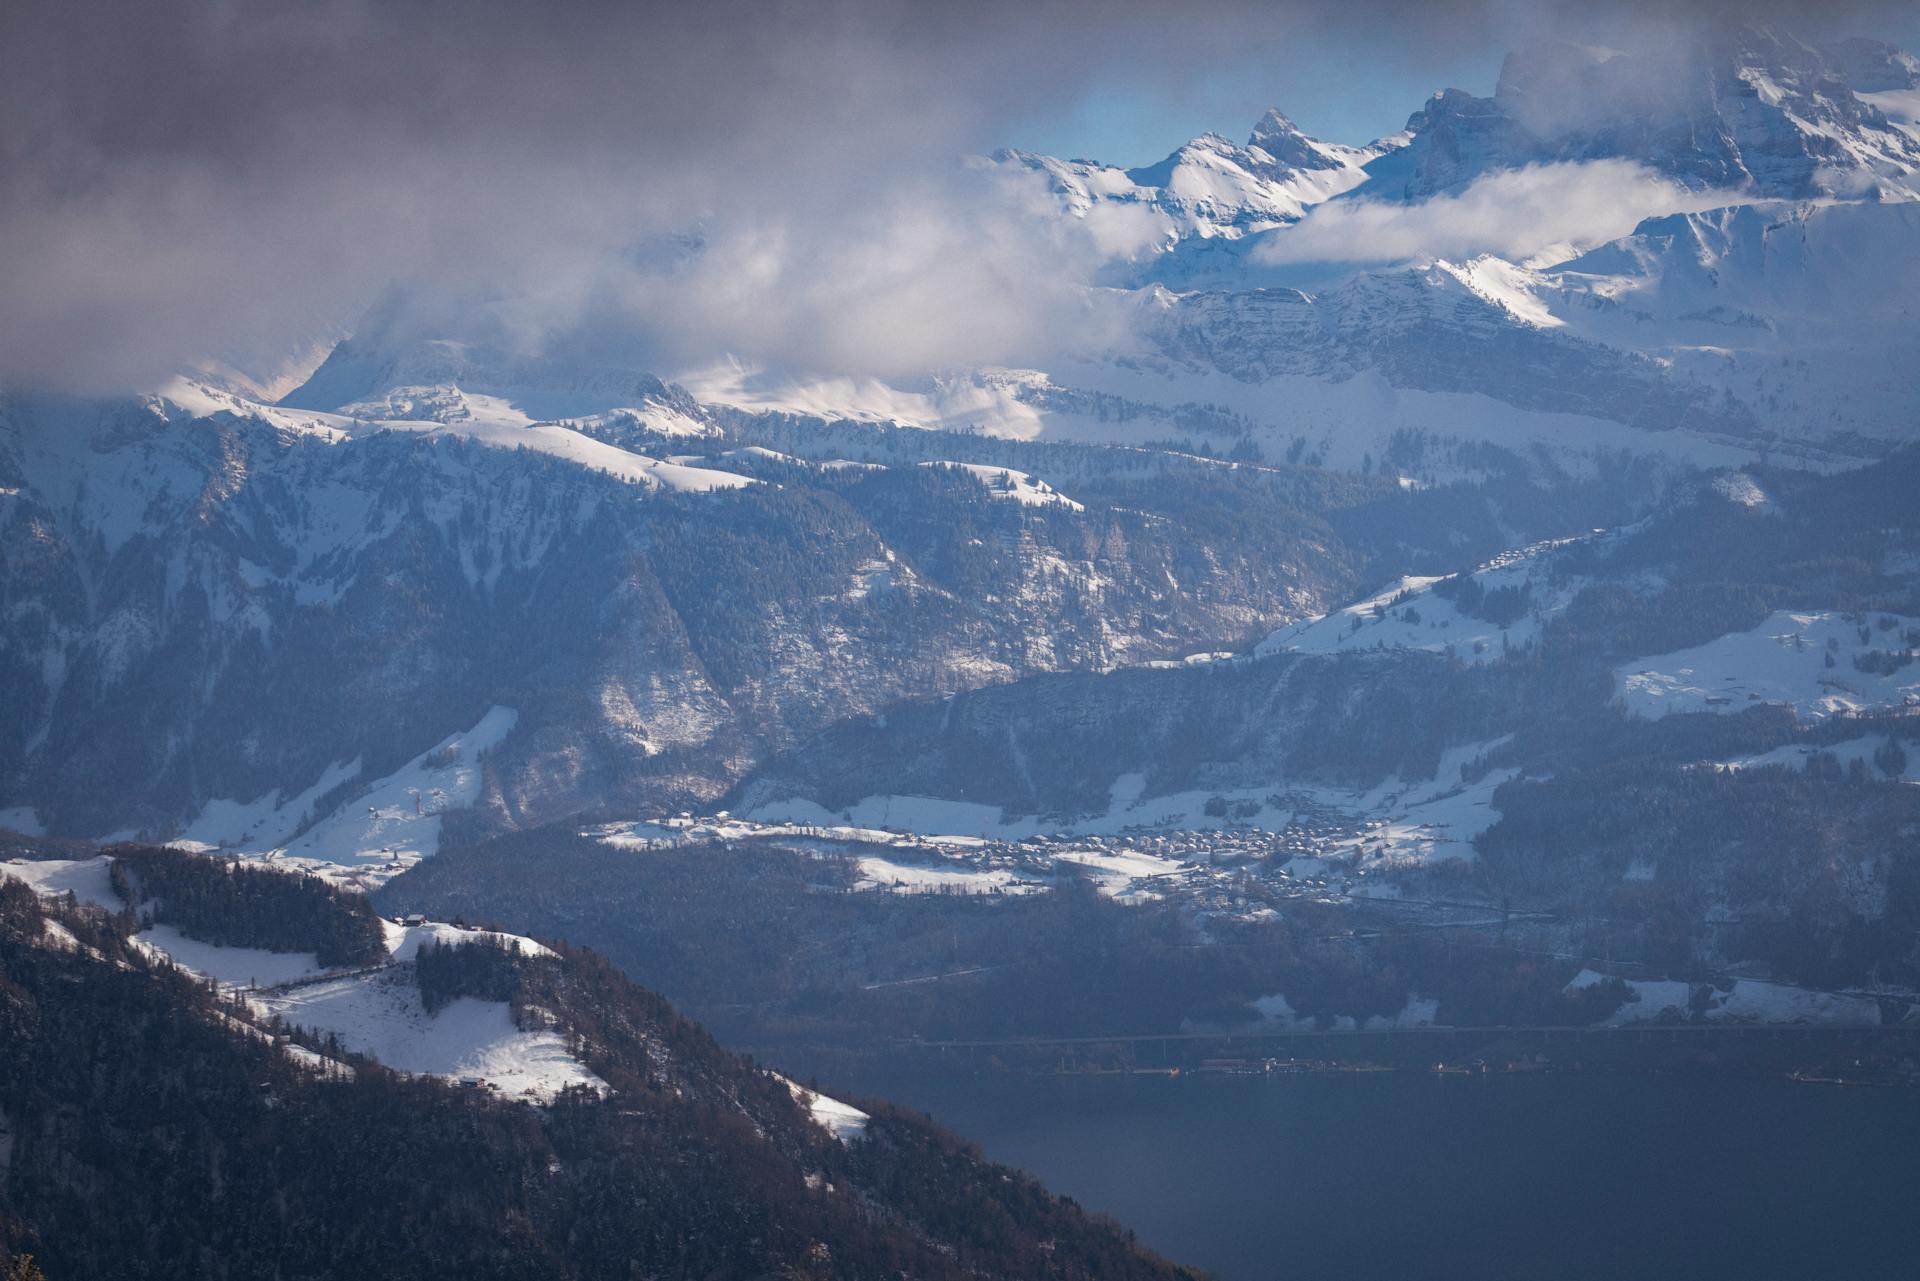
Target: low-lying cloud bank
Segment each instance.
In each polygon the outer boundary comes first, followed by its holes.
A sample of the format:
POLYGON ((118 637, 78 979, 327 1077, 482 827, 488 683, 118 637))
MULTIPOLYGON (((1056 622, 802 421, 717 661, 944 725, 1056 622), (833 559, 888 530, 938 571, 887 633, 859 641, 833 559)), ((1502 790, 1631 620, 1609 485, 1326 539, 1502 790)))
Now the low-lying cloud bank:
POLYGON ((1633 161, 1605 160, 1540 164, 1488 174, 1457 193, 1444 193, 1416 203, 1398 203, 1365 199, 1337 200, 1313 209, 1300 223, 1271 234, 1252 252, 1255 260, 1268 265, 1424 262, 1492 254, 1517 262, 1562 260, 1584 249, 1629 234, 1645 217, 1713 208, 1739 202, 1738 192, 1693 192, 1633 161))

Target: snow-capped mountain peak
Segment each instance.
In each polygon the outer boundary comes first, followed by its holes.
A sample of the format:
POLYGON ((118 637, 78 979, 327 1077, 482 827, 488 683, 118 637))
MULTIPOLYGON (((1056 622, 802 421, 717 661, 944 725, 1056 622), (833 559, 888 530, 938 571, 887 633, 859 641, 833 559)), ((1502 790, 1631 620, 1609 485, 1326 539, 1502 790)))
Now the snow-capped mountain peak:
POLYGON ((1374 185, 1380 194, 1410 200, 1461 188, 1490 172, 1540 163, 1605 159, 1635 160, 1691 190, 1747 190, 1761 197, 1796 199, 1873 194, 1880 198, 1911 199, 1920 194, 1920 139, 1897 119, 1900 102, 1876 102, 1876 95, 1909 91, 1915 76, 1912 56, 1867 41, 1823 47, 1764 28, 1744 28, 1690 46, 1635 52, 1556 41, 1532 44, 1507 56, 1493 97, 1482 98, 1453 88, 1437 95, 1408 121, 1413 138, 1403 180, 1374 185))
POLYGON ((1367 165, 1406 141, 1400 137, 1357 148, 1310 138, 1277 109, 1269 109, 1255 125, 1245 145, 1213 132, 1192 139, 1158 162, 1129 170, 1088 160, 1064 160, 1020 151, 1001 151, 994 158, 997 163, 1022 167, 1044 175, 1065 214, 1082 218, 1102 204, 1144 206, 1156 215, 1164 228, 1157 247, 1161 252, 1191 241, 1233 240, 1300 220, 1310 208, 1368 181, 1367 165))
POLYGON ((1269 108, 1255 125, 1249 137, 1247 146, 1265 153, 1275 166, 1293 170, 1340 169, 1348 167, 1354 149, 1320 142, 1306 135, 1295 123, 1276 108, 1269 108))

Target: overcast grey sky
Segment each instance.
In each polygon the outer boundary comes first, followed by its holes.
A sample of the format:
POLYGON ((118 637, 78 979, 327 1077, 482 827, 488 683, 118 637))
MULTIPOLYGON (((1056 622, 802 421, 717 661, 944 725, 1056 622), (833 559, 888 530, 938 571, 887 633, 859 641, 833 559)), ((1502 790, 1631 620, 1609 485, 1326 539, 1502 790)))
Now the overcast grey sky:
MULTIPOLYGON (((1504 55, 1520 31, 1547 28, 1602 42, 1616 17, 1598 4, 1586 16, 1503 14, 1500 6, 1486 5, 1454 22, 1425 17, 1397 31, 1390 13, 1378 25, 1306 20, 1295 38, 1248 50, 1225 38, 1202 71, 1188 74, 1157 69, 1150 49, 1123 55, 1118 72, 1014 124, 1006 144, 1047 154, 1098 159, 1130 167, 1158 160, 1195 135, 1210 131, 1243 140, 1253 121, 1269 107, 1278 107, 1312 136, 1358 146, 1398 130, 1426 97, 1448 86, 1483 95, 1492 93, 1504 55)), ((1886 40, 1911 50, 1920 49, 1920 3, 1809 8, 1815 27, 1886 40)), ((1793 5, 1754 6, 1761 20, 1796 22, 1793 5)), ((1716 6, 1711 21, 1741 6, 1716 6)))
MULTIPOLYGON (((711 0, 679 4, 560 0, 29 0, 0 6, 0 378, 92 390, 151 386, 185 361, 218 355, 253 367, 347 324, 396 284, 426 310, 459 315, 478 338, 521 347, 556 332, 616 335, 659 367, 720 349, 775 350, 786 360, 879 373, 992 360, 1040 334, 1085 322, 1077 290, 1099 251, 1021 215, 1033 192, 962 171, 955 157, 1008 143, 1146 162, 1203 127, 1241 136, 1269 103, 1333 137, 1357 140, 1398 126, 1429 92, 1452 80, 1483 93, 1509 44, 1564 27, 1631 40, 1756 12, 1780 21, 1807 17, 1798 3, 1518 0, 1115 0, 1104 5, 1067 0, 711 0), (704 251, 664 271, 690 232, 704 251)), ((1911 26, 1912 4, 1855 3, 1837 10, 1851 26, 1911 26)))

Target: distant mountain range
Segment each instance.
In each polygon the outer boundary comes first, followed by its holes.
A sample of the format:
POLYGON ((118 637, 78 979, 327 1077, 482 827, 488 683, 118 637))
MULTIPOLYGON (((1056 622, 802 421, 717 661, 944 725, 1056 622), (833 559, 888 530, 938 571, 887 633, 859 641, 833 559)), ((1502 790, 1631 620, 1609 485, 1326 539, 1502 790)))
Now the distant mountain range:
MULTIPOLYGON (((1187 1273, 906 1112, 827 1097, 725 1051, 668 1001, 758 1054, 914 1053, 979 1037, 993 1064, 1131 1069, 1136 1042, 1302 1033, 1810 1022, 1909 1034, 1920 1014, 1920 59, 1869 40, 1817 43, 1754 27, 1658 51, 1541 43, 1508 58, 1493 96, 1437 93, 1394 135, 1360 148, 1318 141, 1270 110, 1241 144, 1209 134, 1140 169, 1006 151, 965 163, 1051 246, 1098 246, 1032 358, 876 375, 766 367, 721 349, 656 369, 610 330, 514 341, 518 297, 430 307, 401 287, 272 378, 201 366, 133 395, 81 398, 24 383, 0 389, 0 1255, 36 1252, 50 1277, 236 1275, 1171 1277, 1187 1273)), ((696 229, 671 244, 672 271, 708 251, 696 229)))
POLYGON ((1511 56, 1493 98, 1440 93, 1392 137, 1360 149, 1317 142, 1271 111, 1242 145, 1209 135, 1140 170, 1002 152, 992 166, 1044 182, 1062 221, 1130 209, 1153 226, 1089 301, 1125 315, 1128 340, 1031 369, 935 370, 909 385, 756 371, 727 361, 675 375, 416 332, 384 306, 277 400, 241 378, 189 373, 141 398, 76 402, 16 388, 0 405, 1 670, 0 813, 20 827, 270 845, 304 836, 500 707, 514 713, 486 763, 424 819, 476 806, 490 829, 582 812, 711 801, 763 760, 843 718, 1039 672, 1100 669, 1247 643, 1399 574, 1448 570, 1516 544, 1643 516, 1673 474, 1766 462, 1853 467, 1913 438, 1920 350, 1920 62, 1867 41, 1823 46, 1747 29, 1711 45, 1657 56, 1551 44, 1511 56), (1628 162, 1658 201, 1627 234, 1520 255, 1369 261, 1383 218, 1443 219, 1505 206, 1504 183, 1628 162))
MULTIPOLYGON (((1477 416, 1542 442, 1577 434, 1582 419, 1821 455, 1871 454, 1912 434, 1915 269, 1920 187, 1920 60, 1889 46, 1858 40, 1820 47, 1762 29, 1744 29, 1693 49, 1634 55, 1556 42, 1510 55, 1491 99, 1446 90, 1411 116, 1404 131, 1362 149, 1320 143, 1269 111, 1242 146, 1209 134, 1140 170, 1003 151, 998 163, 1044 176, 1064 217, 1084 219, 1114 207, 1145 212, 1157 231, 1113 283, 1147 290, 1149 354, 1129 363, 1275 422, 1301 407, 1345 434, 1432 421, 1461 432, 1501 430, 1459 422, 1477 416), (1623 161, 1668 185, 1609 238, 1584 244, 1540 239, 1517 262, 1488 252, 1436 262, 1378 234, 1454 202, 1454 219, 1508 217, 1525 193, 1498 180, 1623 161), (1350 231, 1293 247, 1318 216, 1350 231), (1494 401, 1462 415, 1450 401, 1461 394, 1494 401), (1457 204, 1487 181, 1497 185, 1481 203, 1457 204)), ((1059 373, 1061 382, 1152 397, 1151 381, 1119 377, 1097 366, 1059 373)), ((1682 450, 1686 446, 1627 437, 1638 448, 1682 450)), ((1597 189, 1576 198, 1594 205, 1615 197, 1597 189)))

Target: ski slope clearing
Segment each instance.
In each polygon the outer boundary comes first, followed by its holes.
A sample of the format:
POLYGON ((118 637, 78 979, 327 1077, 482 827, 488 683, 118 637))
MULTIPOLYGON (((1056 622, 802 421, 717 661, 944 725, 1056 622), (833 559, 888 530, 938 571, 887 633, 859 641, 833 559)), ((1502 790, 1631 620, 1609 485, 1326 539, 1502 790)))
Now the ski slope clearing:
MULTIPOLYGON (((132 937, 138 945, 182 968, 228 987, 272 986, 314 978, 328 973, 313 954, 217 945, 191 937, 170 924, 150 924, 132 937)), ((23 881, 47 897, 62 897, 71 891, 79 901, 118 913, 125 905, 112 886, 109 869, 113 858, 104 855, 88 860, 8 861, 0 864, 0 874, 23 881)), ((531 938, 437 922, 409 925, 382 919, 387 948, 392 962, 412 961, 424 944, 451 945, 481 941, 517 948, 529 956, 554 956, 553 951, 531 938)), ((301 875, 306 869, 271 862, 264 865, 301 875)))
MULTIPOLYGON (((327 979, 313 954, 213 945, 161 923, 142 930, 132 940, 151 955, 232 990, 298 983, 287 990, 255 992, 248 1002, 262 1017, 277 1015, 322 1035, 333 1034, 351 1051, 366 1054, 399 1071, 484 1081, 506 1093, 545 1100, 571 1085, 605 1086, 567 1052, 563 1037, 551 1030, 525 1031, 516 1026, 507 1003, 461 998, 432 1016, 424 1009, 409 965, 327 979)), ((108 878, 108 856, 87 861, 0 862, 0 874, 21 880, 49 897, 74 893, 81 901, 117 911, 122 905, 108 878)), ((451 943, 484 937, 518 945, 534 955, 551 955, 550 950, 528 939, 434 923, 408 927, 387 921, 387 942, 395 962, 410 960, 425 941, 451 943)), ((63 927, 47 930, 48 946, 72 947, 78 944, 63 927)), ((297 1057, 313 1058, 308 1051, 289 1049, 297 1057)))
POLYGON ((1920 623, 1904 616, 1778 611, 1751 631, 1727 634, 1696 648, 1638 660, 1615 670, 1619 698, 1630 713, 1649 718, 1684 712, 1737 712, 1756 703, 1787 704, 1799 717, 1816 720, 1839 714, 1920 705, 1920 666, 1913 663, 1913 636, 1920 623), (1880 665, 1881 670, 1863 670, 1860 664, 1880 665))
POLYGON ((209 804, 176 845, 200 851, 219 849, 299 864, 342 864, 356 872, 350 881, 357 889, 384 880, 438 851, 442 817, 448 811, 472 805, 480 797, 484 768, 483 756, 507 738, 518 718, 514 709, 494 706, 470 729, 450 735, 388 776, 369 782, 363 792, 294 837, 320 796, 359 773, 359 761, 332 767, 313 786, 283 802, 277 790, 248 803, 221 800, 209 804))
POLYGON ((1022 878, 1010 869, 959 864, 950 867, 903 863, 877 856, 862 856, 856 860, 859 876, 855 890, 882 890, 903 894, 933 893, 976 894, 1024 894, 1044 891, 1049 885, 1022 878))
POLYGON ((169 844, 198 852, 226 849, 275 849, 294 835, 302 822, 323 795, 359 774, 360 765, 357 760, 332 766, 309 789, 282 800, 280 789, 273 789, 250 802, 225 799, 211 800, 189 826, 169 844))
POLYGON ((865 1136, 869 1115, 849 1105, 809 1089, 790 1079, 777 1073, 771 1073, 786 1085, 796 1101, 806 1108, 813 1121, 842 1143, 849 1143, 865 1136))
POLYGON ((283 872, 312 876, 342 890, 359 893, 372 892, 411 864, 390 860, 382 862, 365 862, 349 865, 328 860, 289 857, 276 850, 255 856, 248 852, 240 852, 260 866, 283 872))
POLYGON ((425 1009, 410 971, 396 969, 358 978, 342 978, 255 997, 251 1004, 264 1015, 277 1015, 316 1034, 335 1036, 347 1050, 367 1055, 397 1071, 456 1080, 470 1078, 490 1084, 505 1094, 547 1100, 572 1085, 604 1090, 605 1085, 567 1052, 563 1037, 551 1030, 525 1031, 517 1027, 508 1004, 462 997, 433 1015, 425 1009))
POLYGON ((452 945, 483 940, 515 948, 530 956, 553 956, 552 950, 526 937, 432 922, 412 925, 382 920, 390 967, 367 973, 343 973, 331 978, 313 954, 207 944, 163 923, 149 926, 133 938, 146 952, 232 991, 249 991, 249 1005, 264 1016, 277 1014, 316 1033, 337 1035, 349 1050, 370 1055, 398 1071, 483 1080, 504 1092, 546 1100, 570 1084, 598 1085, 597 1079, 566 1052, 563 1040, 552 1031, 524 1031, 515 1026, 507 1004, 461 998, 434 1016, 426 1013, 409 965, 425 944, 452 945))
MULTIPOLYGON (((313 953, 296 953, 210 944, 190 937, 171 925, 152 924, 133 936, 132 941, 150 955, 227 987, 279 984, 325 973, 313 953)), ((0 864, 0 874, 23 881, 47 897, 63 897, 71 891, 78 901, 119 913, 125 906, 109 879, 112 857, 103 855, 89 860, 15 861, 0 864)))
POLYGON ((921 465, 966 472, 980 481, 994 498, 1018 503, 1025 506, 1059 506, 1074 512, 1085 511, 1084 505, 1061 494, 1045 482, 1023 471, 1005 467, 947 461, 930 461, 921 465))
POLYGON ((327 973, 313 953, 281 952, 255 948, 216 945, 198 940, 167 924, 153 924, 134 935, 132 940, 150 953, 164 958, 179 967, 227 988, 268 987, 311 978, 327 973))
POLYGON ((44 896, 60 898, 71 892, 79 902, 104 908, 111 912, 119 912, 125 905, 111 884, 109 869, 112 860, 105 855, 85 860, 56 860, 34 861, 16 859, 0 863, 0 874, 24 882, 44 896))
POLYGON ((472 729, 451 735, 384 778, 286 847, 288 855, 346 863, 373 858, 413 862, 437 853, 443 813, 472 805, 480 797, 484 767, 481 757, 504 741, 518 719, 512 708, 494 706, 472 729))

